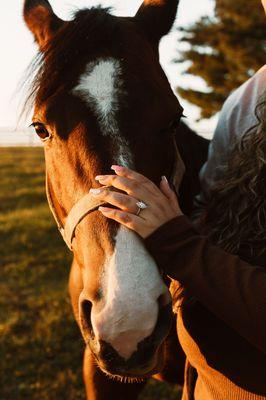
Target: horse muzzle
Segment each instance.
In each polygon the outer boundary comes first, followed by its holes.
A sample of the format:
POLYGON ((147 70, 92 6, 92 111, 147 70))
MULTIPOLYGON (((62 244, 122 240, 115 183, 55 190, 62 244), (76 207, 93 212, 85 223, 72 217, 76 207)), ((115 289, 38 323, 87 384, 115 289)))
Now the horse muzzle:
POLYGON ((164 364, 164 348, 163 344, 169 332, 173 319, 172 304, 170 303, 160 308, 157 323, 153 332, 150 336, 138 343, 137 349, 128 360, 120 356, 110 343, 108 343, 103 340, 97 340, 94 334, 91 324, 87 325, 85 329, 82 328, 84 338, 92 353, 99 367, 106 373, 111 376, 116 377, 143 379, 151 376, 161 371, 164 364))

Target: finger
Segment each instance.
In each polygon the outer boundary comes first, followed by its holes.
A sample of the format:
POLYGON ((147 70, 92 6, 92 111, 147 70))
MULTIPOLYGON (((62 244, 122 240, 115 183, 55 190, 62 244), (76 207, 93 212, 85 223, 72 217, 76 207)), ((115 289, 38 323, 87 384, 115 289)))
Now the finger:
POLYGON ((167 198, 167 199, 171 200, 175 194, 171 188, 166 177, 164 175, 161 179, 160 186, 161 189, 164 194, 167 198))
MULTIPOLYGON (((106 175, 102 176, 97 176, 95 179, 104 185, 108 186, 112 186, 127 193, 129 195, 133 197, 141 200, 148 203, 153 202, 154 194, 150 192, 150 190, 144 185, 134 180, 125 177, 121 177, 116 175, 106 175)), ((156 186, 156 190, 159 194, 161 192, 156 186)))
POLYGON ((126 167, 119 166, 115 165, 112 165, 111 169, 113 169, 119 177, 120 176, 126 177, 139 183, 143 185, 146 185, 147 188, 152 191, 158 189, 154 182, 153 182, 145 176, 141 174, 126 167))
POLYGON ((132 230, 137 231, 141 224, 143 224, 143 223, 142 219, 137 216, 133 214, 129 213, 119 210, 112 209, 107 207, 99 207, 99 211, 106 217, 115 221, 123 225, 132 230))
POLYGON ((136 181, 140 183, 145 183, 148 181, 150 181, 145 176, 132 170, 128 168, 116 165, 112 165, 111 169, 115 171, 118 176, 123 176, 136 181))
POLYGON ((160 188, 163 193, 167 198, 170 202, 172 207, 174 207, 174 209, 179 209, 179 203, 177 197, 175 193, 171 188, 167 179, 165 176, 163 176, 160 183, 160 188))
POLYGON ((109 190, 98 188, 100 189, 91 189, 90 192, 92 196, 96 198, 112 205, 124 211, 125 211, 136 214, 138 210, 138 208, 137 204, 138 200, 133 197, 120 193, 115 192, 111 190, 109 190))

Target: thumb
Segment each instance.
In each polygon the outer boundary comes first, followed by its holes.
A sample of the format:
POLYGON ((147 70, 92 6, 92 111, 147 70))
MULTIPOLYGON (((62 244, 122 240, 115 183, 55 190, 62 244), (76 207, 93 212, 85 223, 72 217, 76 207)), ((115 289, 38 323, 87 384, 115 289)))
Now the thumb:
POLYGON ((163 176, 160 183, 160 188, 163 193, 168 199, 170 202, 170 203, 174 210, 180 211, 181 212, 179 204, 177 197, 175 193, 171 188, 167 179, 165 176, 163 176))

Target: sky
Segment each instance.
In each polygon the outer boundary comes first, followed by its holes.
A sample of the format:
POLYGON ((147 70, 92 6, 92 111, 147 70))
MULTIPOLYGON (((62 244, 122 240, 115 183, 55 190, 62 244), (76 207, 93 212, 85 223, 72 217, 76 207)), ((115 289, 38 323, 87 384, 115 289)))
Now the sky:
MULTIPOLYGON (((15 129, 18 123, 19 105, 23 98, 22 94, 18 90, 19 83, 23 77, 26 68, 36 53, 37 49, 33 41, 33 37, 24 24, 22 16, 23 0, 8 0, 8 2, 1 1, 0 10, 0 38, 1 58, 0 69, 1 67, 0 80, 0 129, 6 128, 15 129)), ((175 27, 187 25, 198 19, 203 15, 211 15, 213 12, 213 0, 180 0, 179 10, 175 25, 171 33, 161 41, 160 48, 160 54, 161 62, 171 84, 174 90, 177 86, 196 88, 204 88, 204 84, 200 78, 182 75, 182 70, 184 70, 184 66, 175 64, 171 61, 177 56, 182 44, 178 43, 178 34, 175 27)), ((101 5, 114 7, 114 15, 133 16, 143 1, 140 0, 50 0, 51 5, 58 16, 64 19, 70 19, 73 10, 83 7, 88 7, 101 4, 101 5)), ((212 131, 216 122, 216 118, 209 120, 205 120, 195 123, 199 116, 198 109, 179 98, 189 122, 191 126, 201 131, 212 131)), ((30 119, 20 122, 20 126, 25 126, 30 123, 30 119)))

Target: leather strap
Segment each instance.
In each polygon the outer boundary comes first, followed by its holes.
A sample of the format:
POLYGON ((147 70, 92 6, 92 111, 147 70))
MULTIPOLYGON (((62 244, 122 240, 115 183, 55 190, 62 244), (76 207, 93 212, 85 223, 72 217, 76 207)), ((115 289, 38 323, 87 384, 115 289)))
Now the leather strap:
MULTIPOLYGON (((89 193, 88 193, 83 197, 73 206, 68 215, 64 227, 54 207, 49 186, 49 181, 46 173, 46 190, 48 202, 50 208, 56 222, 59 230, 65 242, 70 250, 73 251, 72 244, 73 240, 75 236, 75 231, 80 222, 90 213, 97 210, 101 206, 107 203, 98 200, 89 193)), ((176 193, 177 193, 185 171, 185 167, 182 159, 180 155, 177 146, 174 140, 176 155, 172 173, 170 180, 171 184, 174 186, 176 193)), ((105 187, 109 189, 116 190, 115 188, 105 187)))
MULTIPOLYGON (((73 240, 75 236, 75 232, 76 228, 79 224, 86 216, 92 212, 97 210, 99 206, 106 204, 105 202, 99 200, 94 197, 89 193, 84 196, 73 206, 68 215, 66 219, 65 226, 62 224, 53 204, 53 203, 49 186, 49 181, 46 173, 46 190, 47 198, 50 209, 57 224, 57 226, 65 242, 70 250, 73 251, 72 244, 73 240)), ((110 187, 107 188, 110 189, 110 187)))
POLYGON ((79 224, 86 216, 92 212, 97 210, 101 206, 107 203, 96 199, 89 193, 88 193, 75 204, 71 210, 66 220, 64 231, 62 235, 68 247, 72 250, 72 242, 75 236, 75 232, 76 228, 79 224))

